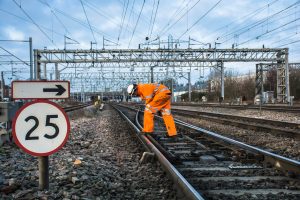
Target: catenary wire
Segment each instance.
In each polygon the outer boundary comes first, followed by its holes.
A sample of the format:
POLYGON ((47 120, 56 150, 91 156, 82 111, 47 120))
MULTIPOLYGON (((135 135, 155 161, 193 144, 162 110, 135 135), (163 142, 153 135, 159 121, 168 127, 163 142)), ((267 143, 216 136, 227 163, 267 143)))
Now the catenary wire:
POLYGON ((52 8, 51 7, 46 0, 43 1, 43 2, 40 0, 38 0, 39 2, 45 5, 50 9, 51 13, 53 13, 53 14, 57 20, 64 28, 66 32, 66 33, 71 34, 67 27, 65 25, 56 14, 52 8))
MULTIPOLYGON (((285 8, 275 13, 270 16, 268 16, 256 22, 252 23, 237 30, 231 32, 223 36, 222 38, 232 35, 236 35, 235 34, 238 33, 237 35, 240 35, 252 29, 257 26, 262 24, 269 20, 271 18, 278 15, 300 3, 300 1, 296 1, 298 2, 292 4, 285 8), (241 31, 243 32, 238 32, 241 31)), ((232 37, 230 37, 230 38, 224 41, 221 41, 221 43, 224 43, 234 38, 232 37)), ((221 39, 221 38, 222 37, 218 38, 221 39)))
POLYGON ((196 24, 210 13, 222 0, 220 0, 215 4, 204 14, 197 20, 191 25, 193 26, 191 26, 183 33, 182 33, 178 39, 179 39, 193 28, 196 24))
MULTIPOLYGON (((267 8, 271 6, 277 2, 279 1, 277 0, 274 1, 255 10, 243 16, 238 18, 223 26, 219 28, 212 32, 212 34, 214 34, 219 31, 225 28, 227 28, 233 24, 234 24, 238 21, 243 20, 240 22, 244 22, 245 20, 249 20, 254 16, 261 12, 267 8)), ((226 33, 225 33, 221 35, 217 38, 222 38, 225 36, 222 36, 228 34, 226 33)), ((230 28, 233 29, 238 28, 238 25, 235 25, 237 26, 230 28)))
POLYGON ((95 43, 97 43, 97 41, 95 37, 94 32, 89 21, 85 8, 82 2, 82 0, 80 0, 81 5, 83 10, 88 24, 93 37, 95 43))
POLYGON ((131 38, 129 42, 128 47, 129 49, 132 40, 135 33, 136 28, 138 24, 140 17, 144 7, 145 1, 146 0, 144 0, 140 11, 138 17, 137 21, 134 28, 131 38))
POLYGON ((167 33, 168 29, 169 30, 176 24, 184 17, 186 17, 184 16, 188 14, 187 13, 193 9, 201 0, 199 0, 194 4, 192 5, 194 6, 192 6, 182 15, 171 25, 163 32, 159 33, 159 36, 161 36, 167 33))
POLYGON ((9 51, 4 48, 0 46, 0 48, 9 54, 17 59, 23 63, 28 66, 30 66, 30 65, 15 55, 9 51))
POLYGON ((272 32, 281 28, 297 21, 300 20, 300 16, 299 18, 295 19, 284 24, 275 28, 270 30, 271 31, 266 32, 255 37, 247 40, 243 42, 238 44, 237 46, 243 45, 244 44, 248 42, 257 39, 255 38, 259 38, 263 36, 272 32))
POLYGON ((126 16, 128 8, 129 2, 129 0, 127 0, 126 8, 123 17, 122 15, 121 25, 118 37, 118 44, 120 39, 122 32, 122 28, 123 30, 124 23, 126 16))
POLYGON ((147 36, 149 36, 152 23, 154 9, 155 7, 155 2, 157 1, 153 0, 153 3, 151 11, 151 16, 149 25, 148 29, 147 36))
POLYGON ((55 43, 54 42, 44 30, 33 20, 30 16, 22 7, 22 6, 17 3, 16 0, 13 0, 14 2, 20 9, 32 22, 46 37, 46 38, 50 40, 50 42, 56 46, 57 47, 55 43))
POLYGON ((150 34, 149 38, 151 38, 152 34, 156 19, 159 5, 160 1, 161 0, 158 0, 156 9, 154 17, 153 23, 150 34))
MULTIPOLYGON (((173 13, 166 24, 161 30, 162 31, 159 31, 158 35, 160 35, 160 33, 164 32, 165 29, 169 27, 167 26, 170 26, 170 24, 175 17, 181 14, 182 10, 183 12, 184 10, 185 9, 183 5, 186 0, 185 0, 180 4, 182 5, 178 6, 174 13, 173 13)), ((192 1, 190 0, 189 1, 188 3, 192 1)))

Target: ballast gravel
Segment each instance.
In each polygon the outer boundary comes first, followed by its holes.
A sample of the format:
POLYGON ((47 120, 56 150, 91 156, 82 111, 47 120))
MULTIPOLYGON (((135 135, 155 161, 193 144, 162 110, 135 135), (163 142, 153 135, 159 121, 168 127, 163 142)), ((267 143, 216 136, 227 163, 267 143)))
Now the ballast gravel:
MULTIPOLYGON (((280 155, 300 161, 300 145, 299 140, 287 137, 275 135, 271 133, 263 131, 259 131, 247 130, 229 125, 225 125, 214 122, 208 120, 191 118, 190 117, 175 115, 177 118, 187 122, 189 122, 198 126, 209 130, 214 131, 220 134, 243 142, 251 145, 256 146, 280 155)), ((262 110, 261 112, 258 110, 240 110, 227 108, 211 107, 206 107, 202 106, 198 107, 192 106, 173 106, 172 108, 200 111, 209 112, 229 114, 240 116, 282 121, 298 123, 300 128, 300 117, 299 113, 289 113, 274 111, 268 111, 262 110)))
POLYGON ((117 112, 106 106, 102 112, 93 110, 77 112, 70 117, 71 125, 71 131, 69 139, 65 146, 59 151, 49 157, 50 173, 50 189, 47 191, 39 191, 38 186, 38 163, 37 158, 26 154, 15 145, 13 143, 5 144, 0 148, 0 199, 100 199, 177 199, 175 190, 172 183, 167 177, 157 162, 152 162, 143 164, 139 164, 139 160, 142 156, 143 150, 142 146, 138 143, 132 132, 117 112))
POLYGON ((255 118, 264 119, 274 120, 288 122, 296 123, 300 124, 300 114, 298 113, 294 113, 284 112, 274 111, 262 110, 260 111, 255 109, 251 109, 241 110, 229 108, 212 107, 198 106, 200 107, 194 106, 172 106, 172 108, 201 111, 206 112, 213 112, 220 113, 229 114, 246 117, 251 117, 255 118))

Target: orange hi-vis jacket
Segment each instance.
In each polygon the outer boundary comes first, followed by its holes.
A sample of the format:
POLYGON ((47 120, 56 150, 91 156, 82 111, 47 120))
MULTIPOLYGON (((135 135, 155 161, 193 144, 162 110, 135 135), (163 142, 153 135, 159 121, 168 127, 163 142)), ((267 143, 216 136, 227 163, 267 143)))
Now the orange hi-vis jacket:
POLYGON ((153 98, 157 93, 161 93, 162 92, 171 94, 170 90, 165 86, 161 84, 152 83, 150 84, 138 84, 137 87, 137 95, 143 98, 141 99, 146 101, 146 104, 148 104, 153 98))
POLYGON ((153 83, 149 83, 151 84, 138 84, 137 87, 137 95, 142 98, 146 102, 146 106, 144 114, 144 127, 143 131, 146 132, 153 132, 154 130, 154 114, 159 111, 161 111, 168 133, 169 136, 172 136, 177 135, 174 120, 171 114, 171 93, 169 89, 165 86, 161 84, 153 83))

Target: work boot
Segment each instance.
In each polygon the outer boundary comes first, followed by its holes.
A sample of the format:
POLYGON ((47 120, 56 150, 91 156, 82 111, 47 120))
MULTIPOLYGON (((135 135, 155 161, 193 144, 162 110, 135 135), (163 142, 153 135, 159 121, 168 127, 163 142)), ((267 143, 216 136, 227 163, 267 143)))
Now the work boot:
POLYGON ((175 135, 171 136, 167 136, 168 140, 174 142, 180 141, 179 140, 179 139, 178 135, 175 135))
POLYGON ((141 133, 140 131, 141 135, 152 135, 154 133, 152 132, 147 132, 141 131, 141 133))
POLYGON ((162 134, 154 133, 150 135, 152 136, 152 138, 158 141, 159 141, 162 136, 160 135, 162 134))

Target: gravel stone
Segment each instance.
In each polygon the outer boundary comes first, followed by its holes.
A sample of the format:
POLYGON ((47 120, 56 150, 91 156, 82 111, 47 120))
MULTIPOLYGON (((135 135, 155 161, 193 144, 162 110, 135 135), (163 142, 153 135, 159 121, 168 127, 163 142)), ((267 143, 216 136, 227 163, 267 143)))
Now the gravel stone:
MULTIPOLYGON (((233 126, 218 123, 207 120, 202 119, 198 119, 180 115, 175 114, 174 117, 181 120, 220 134, 227 137, 238 140, 247 144, 259 147, 265 150, 296 160, 300 161, 300 144, 298 140, 287 137, 272 134, 272 133, 261 131, 248 130, 233 126)), ((267 119, 285 121, 299 123, 300 127, 300 118, 299 114, 295 113, 288 113, 272 111, 262 111, 262 115, 260 117, 259 111, 251 110, 239 110, 224 108, 200 107, 176 106, 172 106, 175 108, 179 108, 193 110, 231 114, 243 116, 253 117, 267 119)))
POLYGON ((176 192, 173 188, 173 184, 167 177, 161 167, 157 162, 149 162, 141 165, 139 162, 144 150, 128 126, 115 110, 105 106, 104 110, 95 114, 94 110, 83 111, 76 112, 70 115, 70 119, 71 130, 69 138, 66 144, 61 150, 54 154, 49 156, 50 190, 44 193, 38 189, 38 162, 37 158, 25 153, 14 144, 5 144, 1 147, 0 156, 1 163, 0 168, 2 180, 3 184, 0 184, 0 199, 14 199, 14 196, 27 193, 25 197, 36 199, 125 199, 178 199, 176 192), (82 162, 78 165, 73 165, 76 159, 82 162), (9 186, 10 180, 14 180, 15 184, 9 186))

